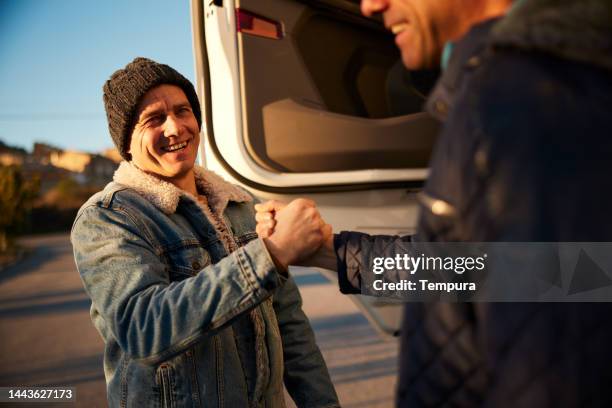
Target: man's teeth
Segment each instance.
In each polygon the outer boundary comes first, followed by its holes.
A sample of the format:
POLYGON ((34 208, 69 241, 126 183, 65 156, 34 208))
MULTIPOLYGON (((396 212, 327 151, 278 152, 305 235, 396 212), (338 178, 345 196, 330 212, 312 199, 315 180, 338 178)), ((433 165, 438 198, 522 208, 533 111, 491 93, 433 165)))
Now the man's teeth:
POLYGON ((169 152, 175 151, 183 148, 187 145, 187 141, 181 143, 172 145, 164 148, 164 150, 168 151, 169 152))
POLYGON ((390 28, 393 34, 397 34, 403 31, 408 27, 408 23, 404 22, 402 23, 400 23, 392 25, 390 28))

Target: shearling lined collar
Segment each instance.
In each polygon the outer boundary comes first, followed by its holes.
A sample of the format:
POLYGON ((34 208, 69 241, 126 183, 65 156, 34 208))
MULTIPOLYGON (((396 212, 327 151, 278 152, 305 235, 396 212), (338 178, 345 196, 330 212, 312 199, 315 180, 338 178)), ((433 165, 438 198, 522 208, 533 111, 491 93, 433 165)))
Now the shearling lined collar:
MULTIPOLYGON (((168 182, 162 180, 141 170, 131 163, 122 160, 112 179, 118 183, 134 190, 157 207, 166 214, 171 214, 175 212, 182 196, 189 198, 197 203, 196 197, 168 182)), ((222 214, 229 201, 240 202, 247 202, 252 201, 252 197, 237 187, 227 182, 213 172, 196 165, 194 169, 197 188, 201 194, 205 195, 212 210, 218 214, 222 214)))

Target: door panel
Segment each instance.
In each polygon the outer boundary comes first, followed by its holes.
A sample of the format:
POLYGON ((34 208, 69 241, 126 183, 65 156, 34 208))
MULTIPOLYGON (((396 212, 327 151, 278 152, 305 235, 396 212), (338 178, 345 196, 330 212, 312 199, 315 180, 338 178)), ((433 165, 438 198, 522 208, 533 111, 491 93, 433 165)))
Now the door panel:
POLYGON ((408 162, 411 167, 425 168, 431 154, 432 136, 436 133, 437 125, 425 112, 384 119, 366 119, 354 116, 338 114, 315 108, 308 107, 293 100, 286 99, 263 106, 264 138, 268 157, 290 172, 303 172, 338 171, 381 168, 403 168, 408 162), (407 142, 406 132, 411 136, 407 142))
POLYGON ((354 2, 306 2, 241 0, 238 7, 282 24, 284 36, 277 40, 242 33, 238 34, 238 52, 243 82, 242 91, 245 146, 254 160, 267 170, 292 173, 393 168, 425 168, 437 133, 437 123, 424 113, 415 117, 406 115, 420 112, 424 98, 422 90, 423 76, 410 75, 399 62, 399 54, 390 35, 378 21, 361 17, 354 2), (404 120, 385 121, 380 119, 404 115, 404 120), (341 9, 333 8, 339 4, 346 5, 341 9), (381 144, 380 136, 388 138, 381 144), (391 125, 393 134, 386 133, 391 125))

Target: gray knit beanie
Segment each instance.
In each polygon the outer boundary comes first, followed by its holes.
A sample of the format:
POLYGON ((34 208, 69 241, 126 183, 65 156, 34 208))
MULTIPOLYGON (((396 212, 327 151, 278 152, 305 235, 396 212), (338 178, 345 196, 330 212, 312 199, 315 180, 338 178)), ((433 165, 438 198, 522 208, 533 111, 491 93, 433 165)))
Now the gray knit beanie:
POLYGON ((136 110, 143 96, 151 89, 162 84, 169 84, 179 86, 184 92, 191 106, 199 127, 201 129, 201 118, 200 105, 194 87, 191 82, 175 70, 167 65, 161 64, 147 58, 137 57, 123 69, 117 70, 103 86, 103 96, 110 134, 119 152, 124 159, 130 160, 129 149, 130 137, 136 121, 136 110))

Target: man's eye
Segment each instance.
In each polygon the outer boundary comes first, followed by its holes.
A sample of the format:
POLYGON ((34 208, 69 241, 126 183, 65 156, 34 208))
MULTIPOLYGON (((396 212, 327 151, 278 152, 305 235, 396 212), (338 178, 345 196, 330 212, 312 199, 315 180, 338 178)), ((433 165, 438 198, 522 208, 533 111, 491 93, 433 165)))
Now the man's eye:
POLYGON ((152 116, 145 121, 145 124, 149 126, 154 126, 162 123, 163 121, 163 117, 161 116, 152 116))

